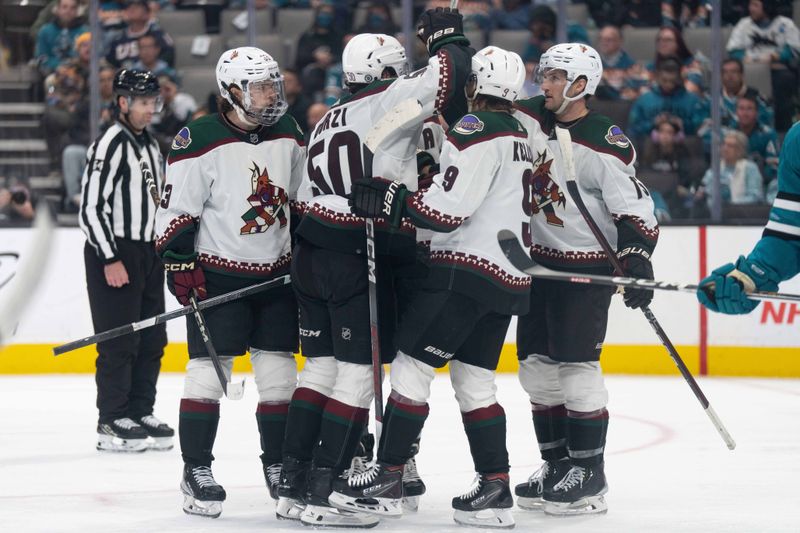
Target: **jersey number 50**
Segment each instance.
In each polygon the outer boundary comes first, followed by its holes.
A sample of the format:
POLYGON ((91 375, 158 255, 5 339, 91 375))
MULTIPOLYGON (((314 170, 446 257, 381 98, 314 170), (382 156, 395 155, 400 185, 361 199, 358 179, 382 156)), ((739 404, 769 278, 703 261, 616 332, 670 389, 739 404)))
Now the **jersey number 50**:
POLYGON ((345 196, 350 189, 350 185, 353 181, 364 177, 363 161, 361 152, 362 144, 357 134, 349 129, 337 133, 330 138, 327 148, 327 173, 321 167, 314 163, 314 159, 326 151, 325 140, 321 140, 309 148, 307 160, 307 172, 314 185, 312 189, 315 196, 322 194, 335 194, 339 196, 345 196), (348 180, 346 184, 342 169, 341 152, 342 147, 346 149, 346 154, 348 171, 347 176, 348 180))

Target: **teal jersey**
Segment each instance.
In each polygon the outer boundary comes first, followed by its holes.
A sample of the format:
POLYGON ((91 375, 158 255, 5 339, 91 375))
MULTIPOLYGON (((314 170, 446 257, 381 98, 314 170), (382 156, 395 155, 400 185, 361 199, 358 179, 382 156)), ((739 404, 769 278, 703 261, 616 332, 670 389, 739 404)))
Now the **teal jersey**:
POLYGON ((770 213, 769 219, 761 238, 747 258, 751 262, 763 268, 771 280, 777 283, 791 278, 800 272, 800 123, 795 123, 784 139, 778 170, 778 192, 770 213))

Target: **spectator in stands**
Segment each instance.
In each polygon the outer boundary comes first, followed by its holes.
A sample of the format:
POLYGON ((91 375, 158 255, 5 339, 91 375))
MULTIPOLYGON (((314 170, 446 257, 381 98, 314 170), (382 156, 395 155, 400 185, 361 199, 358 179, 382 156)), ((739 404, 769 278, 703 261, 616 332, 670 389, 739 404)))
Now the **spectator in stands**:
POLYGON ((43 25, 37 36, 35 54, 38 59, 40 71, 45 75, 52 73, 60 64, 76 55, 75 46, 75 41, 78 36, 86 32, 87 28, 78 17, 78 0, 59 0, 56 9, 56 20, 43 25))
POLYGON ((528 27, 531 33, 527 44, 522 56, 524 62, 538 64, 540 56, 549 48, 555 44, 556 28, 556 14, 549 6, 541 5, 533 8, 530 13, 530 21, 528 27))
POLYGON ((798 64, 800 57, 800 30, 789 17, 777 15, 777 6, 775 0, 750 0, 748 6, 749 16, 742 18, 734 27, 726 47, 730 56, 741 60, 745 63, 765 63, 770 65, 771 71, 773 96, 775 104, 775 126, 778 131, 786 131, 791 125, 797 106, 798 64))
POLYGON ((377 33, 393 35, 399 31, 399 28, 395 22, 390 8, 390 4, 385 0, 374 0, 368 5, 366 21, 356 30, 356 33, 377 33))
POLYGON ((764 124, 772 125, 774 120, 772 107, 764 100, 756 89, 745 85, 744 80, 744 71, 742 61, 736 58, 728 58, 722 62, 721 70, 722 92, 722 126, 728 126, 736 120, 736 104, 739 97, 747 96, 756 101, 758 105, 758 121, 764 124))
MULTIPOLYGON (((32 41, 35 42, 42 27, 51 22, 57 21, 57 15, 59 0, 50 0, 48 4, 39 11, 36 19, 31 26, 29 32, 32 41)), ((87 21, 87 11, 89 0, 76 0, 78 4, 77 7, 77 18, 86 23, 87 21)))
POLYGON ((160 90, 163 105, 161 113, 154 115, 151 125, 151 130, 159 145, 162 154, 166 157, 172 145, 173 140, 182 127, 188 124, 198 107, 197 103, 193 97, 186 93, 180 92, 180 79, 174 71, 170 70, 158 75, 160 90))
POLYGON ((283 68, 281 71, 284 77, 284 85, 285 99, 289 106, 287 111, 297 122, 303 131, 307 131, 307 111, 312 102, 303 94, 303 87, 297 72, 289 68, 283 68))
POLYGON ((776 130, 767 124, 758 121, 758 99, 747 94, 738 99, 736 107, 736 120, 732 127, 743 133, 748 139, 748 157, 756 162, 762 170, 765 185, 777 178, 778 160, 778 140, 776 130))
POLYGON ((703 120, 708 114, 708 109, 704 102, 696 95, 687 91, 683 85, 681 75, 681 63, 679 59, 674 57, 668 57, 660 60, 656 67, 655 81, 651 86, 650 91, 636 99, 629 115, 628 128, 630 135, 636 139, 640 139, 649 134, 655 126, 656 118, 661 114, 666 112, 676 116, 681 119, 684 132, 688 135, 694 135, 703 120))
POLYGON ((161 49, 157 37, 153 34, 144 34, 138 40, 139 59, 133 64, 131 68, 139 70, 149 71, 158 77, 164 74, 169 75, 175 71, 164 61, 160 59, 161 49))
POLYGON ((124 32, 110 44, 106 59, 113 67, 131 68, 139 60, 138 39, 146 34, 154 35, 157 40, 161 51, 161 58, 170 66, 174 64, 174 46, 171 38, 160 28, 156 19, 152 18, 149 3, 145 0, 128 0, 124 10, 124 16, 127 26, 124 32))
POLYGON ((656 36, 656 56, 654 60, 646 65, 651 81, 655 78, 655 67, 661 59, 668 57, 677 57, 681 63, 681 71, 684 85, 688 91, 702 96, 704 88, 703 77, 703 68, 701 64, 693 55, 686 44, 680 31, 673 27, 661 27, 656 36))
POLYGON ((310 139, 311 131, 324 116, 331 107, 323 103, 315 103, 310 105, 307 111, 306 124, 307 122, 307 129, 305 132, 305 137, 308 141, 310 139))
MULTIPOLYGON (((725 135, 721 150, 720 181, 721 196, 723 205, 755 204, 764 202, 764 194, 762 178, 757 165, 752 161, 746 158, 747 148, 747 138, 742 132, 732 131, 725 135)), ((702 184, 696 192, 696 199, 701 200, 705 199, 710 207, 713 200, 711 195, 713 178, 712 168, 708 168, 702 179, 702 184)))
POLYGON ((586 0, 586 4, 597 27, 601 27, 610 24, 620 27, 628 26, 641 27, 657 27, 661 25, 661 0, 586 0))
POLYGON ((492 25, 493 29, 506 30, 524 30, 528 28, 530 18, 531 0, 493 0, 493 5, 491 12, 492 25))
POLYGON ((638 92, 633 86, 634 73, 638 68, 637 64, 623 48, 623 37, 620 28, 612 25, 606 25, 600 31, 598 35, 597 49, 601 57, 603 65, 603 75, 602 80, 595 94, 600 99, 618 100, 622 98, 627 99, 634 99, 638 96, 638 92))
POLYGON ((300 36, 297 46, 295 69, 305 75, 304 69, 308 66, 314 64, 324 70, 334 62, 334 58, 340 58, 342 51, 342 39, 343 35, 334 24, 335 7, 330 0, 323 0, 323 3, 316 7, 312 26, 300 36))
POLYGON ((17 184, 10 187, 0 186, 0 222, 10 222, 15 223, 32 221, 35 215, 32 197, 28 188, 21 184, 17 184))
POLYGON ((85 81, 75 66, 67 63, 58 66, 53 76, 47 79, 52 84, 47 87, 46 105, 42 117, 42 127, 50 158, 50 170, 53 175, 59 174, 61 170, 61 155, 67 143, 66 134, 72 126, 79 102, 84 95, 85 81))
MULTIPOLYGON (((493 0, 460 0, 457 7, 459 11, 463 16, 463 26, 465 31, 488 31, 491 29, 493 0)), ((425 4, 425 9, 431 9, 440 7, 445 8, 449 8, 450 4, 450 0, 428 0, 425 4)))
POLYGON ((709 25, 710 5, 707 1, 701 0, 662 0, 662 25, 680 28, 688 28, 705 27, 709 25))

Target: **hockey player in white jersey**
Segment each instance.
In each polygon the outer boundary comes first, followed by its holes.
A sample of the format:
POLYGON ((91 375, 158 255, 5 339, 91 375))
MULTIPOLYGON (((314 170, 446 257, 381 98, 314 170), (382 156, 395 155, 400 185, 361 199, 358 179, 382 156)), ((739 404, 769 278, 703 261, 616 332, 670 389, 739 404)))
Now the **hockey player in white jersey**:
POLYGON ((513 103, 523 86, 525 67, 519 55, 492 46, 475 53, 467 93, 471 100, 470 111, 450 130, 441 155, 441 172, 435 176, 431 187, 412 193, 399 181, 365 178, 354 183, 351 196, 354 213, 365 216, 384 216, 396 227, 407 215, 416 226, 432 229, 430 273, 417 284, 406 312, 401 318, 396 337, 398 351, 391 370, 392 391, 387 402, 376 464, 366 472, 335 481, 330 501, 344 509, 355 509, 392 517, 401 514, 402 476, 410 443, 421 430, 429 411, 430 386, 436 370, 448 363, 477 475, 475 485, 466 493, 453 499, 454 519, 463 525, 504 528, 514 527, 509 477, 505 413, 496 400, 495 370, 512 315, 527 313, 531 279, 513 267, 500 250, 496 237, 498 230, 509 228, 521 239, 528 228, 533 156, 527 142, 527 133, 513 115, 513 103))
MULTIPOLYGON (((302 131, 287 111, 279 65, 266 52, 250 46, 225 51, 218 61, 216 72, 222 112, 195 120, 176 134, 168 159, 166 184, 156 220, 157 247, 167 270, 170 289, 184 306, 193 293, 199 298, 214 296, 287 274, 290 266, 290 208, 301 180, 304 155, 302 131)), ((293 354, 298 348, 297 305, 291 288, 287 286, 207 309, 204 313, 207 326, 229 380, 234 357, 250 352, 259 398, 256 414, 261 442, 263 471, 271 497, 277 498, 282 446, 289 401, 296 386, 296 365, 293 354)), ((219 419, 219 402, 223 391, 194 320, 187 320, 189 359, 181 403, 179 432, 184 469, 181 487, 185 497, 184 512, 213 517, 219 516, 226 492, 211 476, 212 451, 219 419)))
MULTIPOLYGON (((359 34, 347 44, 342 57, 344 79, 349 93, 335 104, 310 134, 303 187, 308 203, 298 229, 291 273, 300 311, 300 334, 306 362, 290 406, 277 515, 283 518, 298 518, 305 523, 323 526, 369 527, 378 523, 376 517, 338 510, 327 502, 333 479, 348 467, 365 426, 373 396, 365 225, 363 218, 352 215, 346 199, 352 182, 372 172, 396 177, 416 190, 416 149, 424 118, 438 111, 446 114, 464 112, 466 106, 463 91, 472 52, 461 28, 461 14, 441 7, 422 14, 419 35, 428 46, 430 57, 427 67, 408 74, 404 49, 394 37, 378 34, 359 34), (393 131, 373 157, 362 147, 369 129, 399 103, 411 98, 418 100, 424 108, 419 120, 393 131)), ((407 223, 398 229, 378 220, 376 235, 382 354, 387 363, 391 361, 395 298, 392 290, 393 268, 401 263, 414 261, 416 245, 413 225, 407 223)))
MULTIPOLYGON (((563 156, 554 135, 555 125, 569 129, 572 139, 578 188, 588 209, 621 260, 628 277, 653 279, 650 259, 659 233, 649 192, 636 177, 634 167, 636 152, 623 131, 606 117, 589 111, 585 104, 602 77, 601 59, 595 50, 584 44, 569 43, 552 46, 541 58, 537 73, 544 95, 516 102, 517 117, 527 129, 535 163, 532 185, 530 254, 536 261, 552 269, 610 274, 610 262, 566 191, 563 156)), ((534 279, 531 291, 531 312, 518 320, 517 338, 520 382, 530 397, 535 432, 544 464, 527 482, 515 488, 519 506, 526 509, 544 509, 545 513, 561 515, 605 512, 607 508, 603 496, 607 489, 603 461, 608 421, 607 394, 599 362, 612 292, 608 288, 534 279)), ((626 306, 636 308, 650 303, 653 291, 627 290, 624 296, 626 306)))

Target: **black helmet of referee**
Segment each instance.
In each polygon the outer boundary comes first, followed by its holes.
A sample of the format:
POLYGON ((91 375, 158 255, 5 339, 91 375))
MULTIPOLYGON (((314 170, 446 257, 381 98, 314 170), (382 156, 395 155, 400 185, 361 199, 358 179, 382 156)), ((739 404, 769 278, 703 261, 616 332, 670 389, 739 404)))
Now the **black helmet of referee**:
POLYGON ((113 83, 113 91, 115 95, 132 97, 143 96, 156 96, 160 95, 160 86, 157 77, 152 73, 148 71, 129 69, 121 69, 115 76, 113 83))

